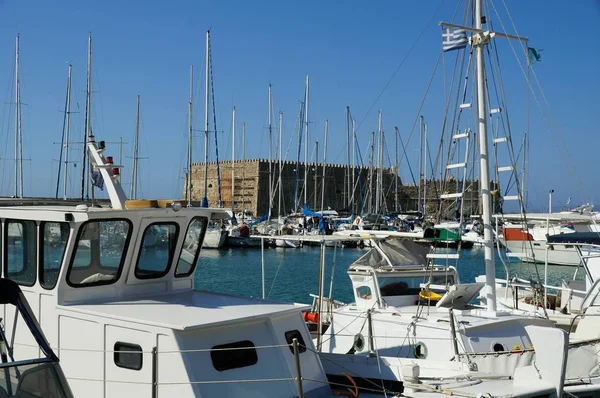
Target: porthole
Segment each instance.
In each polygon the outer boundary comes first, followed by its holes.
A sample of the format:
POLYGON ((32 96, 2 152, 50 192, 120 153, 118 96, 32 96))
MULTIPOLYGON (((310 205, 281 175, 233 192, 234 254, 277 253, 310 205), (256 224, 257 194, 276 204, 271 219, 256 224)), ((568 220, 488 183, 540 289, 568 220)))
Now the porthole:
POLYGON ((143 365, 143 358, 141 345, 122 342, 116 342, 114 346, 114 362, 117 367, 134 370, 141 370, 143 365))
POLYGON ((427 357, 428 352, 427 348, 425 344, 421 342, 419 342, 415 345, 414 350, 414 352, 415 358, 420 359, 426 359, 427 357))
POLYGON ((507 351, 506 347, 502 344, 497 342, 495 343, 493 343, 492 348, 493 352, 502 352, 507 351))
POLYGON ((353 346, 355 350, 359 352, 363 350, 365 344, 364 337, 359 332, 354 338, 354 342, 353 346))

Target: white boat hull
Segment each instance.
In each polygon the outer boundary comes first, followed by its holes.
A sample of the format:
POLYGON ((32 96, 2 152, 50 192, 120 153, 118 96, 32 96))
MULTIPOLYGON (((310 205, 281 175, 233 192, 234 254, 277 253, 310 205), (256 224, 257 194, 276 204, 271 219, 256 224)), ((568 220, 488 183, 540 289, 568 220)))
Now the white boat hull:
POLYGON ((209 230, 206 231, 202 247, 209 249, 219 249, 224 246, 228 236, 228 232, 218 229, 209 230))

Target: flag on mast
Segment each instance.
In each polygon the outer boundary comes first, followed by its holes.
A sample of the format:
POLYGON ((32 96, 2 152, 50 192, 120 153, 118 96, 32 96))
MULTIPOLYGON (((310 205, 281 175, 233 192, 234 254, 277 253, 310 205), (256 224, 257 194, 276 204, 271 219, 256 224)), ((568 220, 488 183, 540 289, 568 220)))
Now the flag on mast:
POLYGON ((537 62, 541 61, 541 57, 540 52, 544 50, 540 49, 538 49, 531 47, 527 47, 527 54, 528 62, 529 66, 533 65, 536 61, 537 62))
POLYGON ((468 39, 465 30, 460 28, 442 28, 442 36, 443 52, 464 48, 468 45, 468 39))

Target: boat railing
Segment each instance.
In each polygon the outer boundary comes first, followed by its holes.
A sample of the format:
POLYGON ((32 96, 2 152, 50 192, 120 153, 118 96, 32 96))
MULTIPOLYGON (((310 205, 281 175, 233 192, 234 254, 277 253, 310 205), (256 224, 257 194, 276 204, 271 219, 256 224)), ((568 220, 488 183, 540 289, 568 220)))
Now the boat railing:
MULTIPOLYGON (((334 310, 341 307, 345 305, 343 302, 326 297, 322 297, 321 303, 321 311, 323 315, 322 318, 324 323, 330 323, 333 315, 334 310)), ((313 300, 311 306, 311 312, 319 313, 319 296, 314 294, 310 294, 313 300)))

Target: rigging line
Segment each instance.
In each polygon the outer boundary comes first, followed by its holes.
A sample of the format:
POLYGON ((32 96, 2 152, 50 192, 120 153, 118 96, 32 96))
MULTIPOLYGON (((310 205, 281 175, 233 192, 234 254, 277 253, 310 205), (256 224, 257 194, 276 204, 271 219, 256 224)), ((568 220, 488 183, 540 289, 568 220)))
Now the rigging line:
MULTIPOLYGON (((414 185, 415 184, 416 186, 416 181, 410 162, 407 161, 407 165, 409 169, 409 171, 414 185)), ((399 132, 398 133, 398 138, 403 150, 403 155, 406 155, 406 147, 403 142, 402 138, 399 132)), ((401 164, 403 159, 401 158, 399 162, 399 166, 401 164)))
MULTIPOLYGON (((7 151, 9 147, 8 143, 10 134, 9 132, 11 124, 13 112, 9 103, 9 107, 4 107, 3 120, 7 119, 6 130, 6 138, 4 148, 4 153, 2 158, 3 166, 5 165, 7 158, 7 151), (6 109, 9 108, 8 113, 8 118, 6 118, 6 109)), ((15 78, 15 67, 14 62, 11 73, 10 83, 9 86, 11 87, 10 92, 10 99, 12 100, 13 97, 15 88, 14 80, 15 78)), ((4 181, 5 173, 3 172, 0 183, 0 187, 4 187, 4 181)), ((3 171, 9 169, 7 167, 3 167, 3 171)))
MULTIPOLYGON (((565 142, 561 134, 553 129, 551 124, 554 123, 556 130, 560 130, 556 121, 552 114, 549 103, 542 88, 536 73, 531 65, 528 69, 533 75, 543 100, 548 109, 549 117, 544 111, 537 96, 534 91, 528 78, 528 73, 526 73, 521 62, 518 57, 511 40, 508 41, 508 42, 520 68, 527 81, 529 89, 538 107, 540 112, 545 119, 551 133, 558 139, 564 150, 564 154, 560 149, 559 152, 567 164, 572 170, 578 181, 578 188, 582 190, 586 196, 588 195, 586 187, 583 183, 580 176, 577 171, 572 160, 572 157, 565 142)), ((511 15, 504 1, 502 0, 505 9, 517 36, 519 35, 511 15)), ((505 29, 504 25, 492 0, 491 3, 503 29, 505 29)), ((521 50, 527 55, 526 48, 521 46, 521 50)))
MULTIPOLYGON (((440 62, 443 52, 441 51, 438 57, 432 74, 427 86, 425 94, 421 102, 418 110, 417 115, 413 123, 406 145, 408 146, 412 137, 414 133, 415 127, 417 126, 419 119, 430 89, 432 84, 440 62)), ((402 157, 399 161, 402 162, 402 157)))
POLYGON ((208 53, 210 73, 210 84, 212 99, 213 122, 214 126, 215 145, 216 161, 217 183, 218 207, 223 207, 223 204, 221 194, 221 180, 219 160, 218 139, 217 121, 216 114, 215 104, 214 85, 214 74, 212 60, 212 52, 210 40, 209 39, 208 53))
POLYGON ((416 46, 435 18, 437 14, 444 4, 444 0, 442 0, 431 18, 423 29, 418 36, 416 40, 411 47, 405 56, 384 86, 382 90, 356 128, 358 130, 376 105, 397 74, 416 46))

